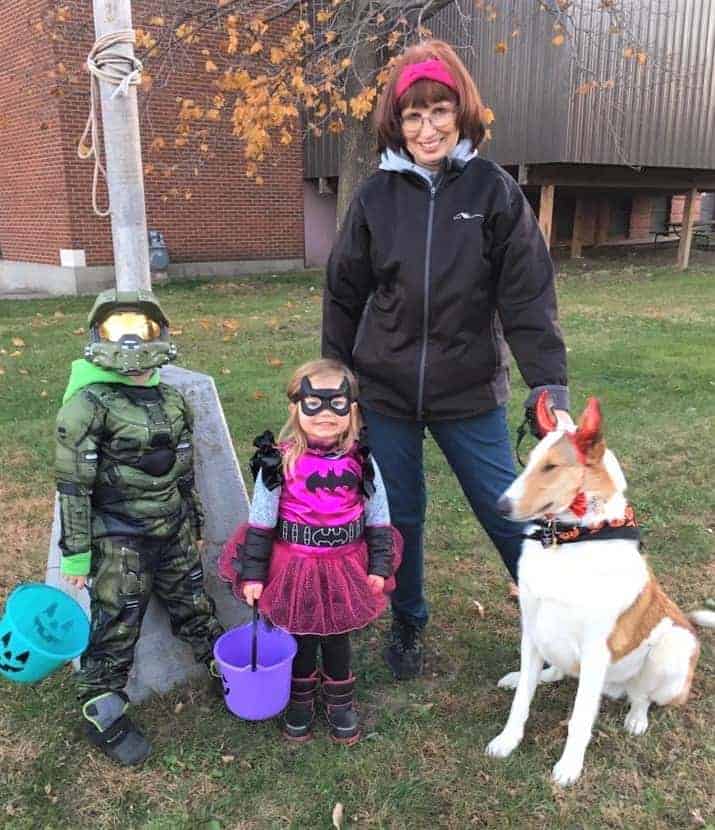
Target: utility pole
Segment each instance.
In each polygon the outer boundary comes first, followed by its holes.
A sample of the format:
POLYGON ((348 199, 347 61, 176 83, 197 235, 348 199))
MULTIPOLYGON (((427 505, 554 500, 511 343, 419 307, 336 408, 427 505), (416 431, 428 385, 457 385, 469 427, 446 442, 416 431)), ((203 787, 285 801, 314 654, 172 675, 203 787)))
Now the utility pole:
MULTIPOLYGON (((203 501, 205 513, 204 539, 207 547, 203 554, 205 589, 214 598, 218 619, 227 629, 246 622, 250 615, 249 607, 239 605, 218 577, 217 562, 222 546, 237 524, 248 519, 248 497, 214 381, 211 376, 168 365, 161 369, 161 381, 177 388, 186 398, 194 411, 194 459, 197 489, 203 501)), ((99 80, 117 290, 151 289, 151 285, 136 86, 127 83, 127 89, 116 93, 120 86, 99 80)), ((173 636, 165 609, 152 598, 143 622, 131 674, 125 690, 132 700, 140 700, 154 692, 163 692, 194 675, 203 676, 204 669, 195 665, 189 647, 173 636)), ((131 0, 93 0, 96 39, 132 31, 131 0)), ((56 499, 52 536, 45 580, 75 597, 89 613, 89 597, 86 591, 78 591, 62 579, 60 572, 61 553, 59 547, 60 527, 59 504, 56 499)), ((129 66, 133 58, 133 43, 119 42, 111 46, 112 53, 129 66)))
MULTIPOLYGON (((151 289, 151 283, 138 110, 136 86, 130 85, 126 94, 116 94, 117 87, 100 79, 101 105, 114 257, 117 290, 151 289)), ((93 0, 94 23, 97 40, 104 36, 132 30, 131 0, 93 0)), ((121 43, 111 47, 114 51, 131 59, 135 56, 132 43, 121 43)))

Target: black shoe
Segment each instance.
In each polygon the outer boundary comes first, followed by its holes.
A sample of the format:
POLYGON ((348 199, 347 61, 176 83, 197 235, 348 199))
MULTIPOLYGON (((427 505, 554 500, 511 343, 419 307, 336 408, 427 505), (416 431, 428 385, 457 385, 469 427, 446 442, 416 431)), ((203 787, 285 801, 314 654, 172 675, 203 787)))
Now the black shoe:
POLYGON ((422 628, 400 618, 393 618, 392 626, 384 653, 384 657, 394 676, 398 680, 408 680, 422 675, 424 662, 424 651, 422 639, 422 628))
POLYGON ((138 766, 151 754, 151 745, 140 731, 125 714, 129 701, 123 693, 107 692, 89 700, 83 705, 83 715, 85 719, 85 733, 88 740, 112 760, 123 766, 138 766))
POLYGON ((358 715, 353 706, 355 684, 356 680, 354 674, 345 680, 335 681, 323 673, 322 680, 323 701, 330 732, 330 737, 333 742, 345 745, 352 745, 360 739, 360 731, 358 715))
POLYGON ((228 689, 226 682, 220 671, 216 661, 212 659, 206 665, 208 676, 208 687, 209 695, 213 698, 220 699, 224 699, 228 689))
POLYGON ((312 729, 315 717, 315 696, 317 692, 319 681, 319 676, 317 670, 307 678, 292 678, 291 685, 290 701, 283 718, 283 735, 289 740, 297 742, 304 742, 312 739, 312 729))

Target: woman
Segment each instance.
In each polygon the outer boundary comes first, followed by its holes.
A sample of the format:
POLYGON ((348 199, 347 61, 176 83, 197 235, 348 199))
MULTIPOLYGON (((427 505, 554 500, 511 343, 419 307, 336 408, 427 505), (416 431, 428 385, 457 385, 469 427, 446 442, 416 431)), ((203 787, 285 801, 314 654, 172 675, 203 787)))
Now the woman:
POLYGON ((516 182, 499 166, 476 155, 485 133, 484 107, 472 78, 452 49, 442 41, 430 41, 407 49, 396 63, 375 112, 381 168, 357 190, 328 263, 323 322, 323 355, 341 360, 357 372, 362 392, 360 400, 372 450, 385 479, 393 522, 405 539, 404 555, 392 600, 393 624, 385 658, 397 679, 416 677, 422 670, 422 632, 429 616, 423 593, 423 529, 426 503, 422 449, 423 429, 428 428, 454 471, 475 514, 497 548, 514 581, 521 547, 521 527, 500 517, 495 502, 515 477, 505 411, 509 390, 507 343, 531 392, 525 404, 530 408, 541 390, 549 389, 557 411, 569 409, 565 349, 557 318, 553 267, 535 217, 516 182))

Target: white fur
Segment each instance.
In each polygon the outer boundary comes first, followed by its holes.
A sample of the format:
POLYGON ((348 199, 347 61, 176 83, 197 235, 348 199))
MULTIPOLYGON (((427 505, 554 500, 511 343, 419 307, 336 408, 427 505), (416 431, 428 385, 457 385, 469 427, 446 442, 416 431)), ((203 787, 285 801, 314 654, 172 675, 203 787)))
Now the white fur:
MULTIPOLYGON (((633 604, 651 577, 635 542, 628 540, 592 540, 545 549, 539 541, 525 539, 519 567, 519 582, 522 628, 521 671, 508 674, 499 681, 500 687, 516 689, 509 717, 503 731, 486 746, 487 755, 506 758, 520 743, 537 683, 558 681, 564 674, 578 677, 579 683, 563 755, 553 769, 553 781, 568 786, 580 777, 585 753, 603 693, 616 698, 626 694, 631 704, 624 726, 629 733, 640 736, 647 728, 650 703, 666 704, 678 696, 685 685, 697 641, 690 631, 665 618, 653 629, 646 640, 620 660, 613 662, 607 643, 620 615, 633 604), (551 666, 542 671, 544 660, 551 666)), ((626 502, 623 493, 627 484, 615 456, 608 450, 604 458, 606 469, 618 491, 605 505, 587 497, 588 511, 581 521, 585 526, 599 520, 623 517, 626 502)), ((523 492, 523 480, 563 432, 558 430, 546 436, 532 454, 528 467, 505 494, 517 502, 523 492)), ((715 625, 715 613, 698 611, 698 621, 715 625)), ((571 513, 560 515, 560 520, 577 521, 571 513)))
POLYGON ((688 615, 692 622, 702 627, 715 628, 715 612, 707 610, 698 610, 692 612, 688 615))

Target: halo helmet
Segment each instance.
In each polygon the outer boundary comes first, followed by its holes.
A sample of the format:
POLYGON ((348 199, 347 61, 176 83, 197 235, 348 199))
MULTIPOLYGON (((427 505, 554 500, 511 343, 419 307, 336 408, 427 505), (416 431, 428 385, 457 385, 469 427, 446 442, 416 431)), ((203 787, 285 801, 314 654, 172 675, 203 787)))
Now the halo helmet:
POLYGON ((144 289, 125 291, 110 289, 99 294, 88 317, 89 341, 85 349, 85 358, 91 363, 129 375, 142 373, 161 366, 175 359, 177 353, 176 346, 169 340, 169 322, 153 292, 144 289))

